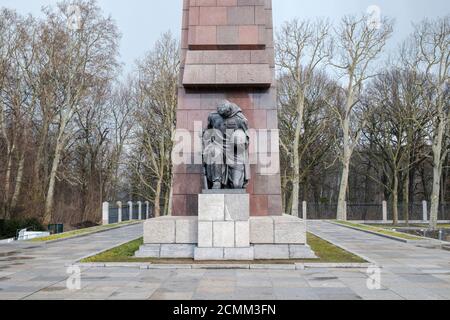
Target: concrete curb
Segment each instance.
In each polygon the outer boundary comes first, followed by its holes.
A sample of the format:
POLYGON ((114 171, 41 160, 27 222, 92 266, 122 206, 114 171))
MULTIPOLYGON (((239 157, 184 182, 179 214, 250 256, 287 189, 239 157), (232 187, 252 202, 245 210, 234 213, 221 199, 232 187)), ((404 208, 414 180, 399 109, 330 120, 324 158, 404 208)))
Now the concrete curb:
POLYGON ((60 239, 45 241, 40 242, 38 241, 33 242, 31 241, 26 241, 29 243, 45 245, 50 244, 57 243, 70 240, 86 237, 91 235, 98 234, 106 232, 136 225, 142 223, 140 220, 139 222, 131 223, 125 225, 117 226, 115 227, 97 231, 84 234, 77 235, 70 237, 60 239))
POLYGON ((335 222, 328 221, 328 223, 354 230, 359 231, 378 236, 405 243, 410 244, 424 244, 427 242, 435 242, 433 241, 435 240, 421 237, 417 237, 422 239, 424 240, 409 240, 397 237, 390 235, 380 233, 373 231, 362 229, 360 228, 347 225, 340 224, 335 222))
POLYGON ((184 270, 188 269, 195 270, 292 270, 321 269, 366 269, 375 265, 371 263, 307 263, 285 264, 216 264, 162 264, 140 263, 77 263, 65 265, 67 267, 72 267, 74 266, 82 268, 125 268, 147 270, 184 270))
POLYGON ((0 240, 0 245, 6 244, 10 244, 15 242, 15 239, 13 238, 8 238, 10 239, 6 239, 0 240))

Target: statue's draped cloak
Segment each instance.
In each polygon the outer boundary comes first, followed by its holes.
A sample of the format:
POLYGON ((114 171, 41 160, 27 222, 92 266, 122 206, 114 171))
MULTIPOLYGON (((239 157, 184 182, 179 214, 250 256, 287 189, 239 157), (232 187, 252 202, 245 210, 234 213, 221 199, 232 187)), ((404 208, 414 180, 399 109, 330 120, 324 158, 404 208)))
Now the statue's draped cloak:
POLYGON ((248 121, 239 106, 229 103, 231 111, 224 116, 218 113, 210 113, 208 120, 208 126, 203 136, 204 152, 204 161, 206 169, 206 175, 209 181, 213 183, 219 181, 219 177, 222 176, 222 185, 226 187, 230 185, 230 170, 243 171, 243 187, 246 187, 251 177, 251 174, 248 154, 250 139, 248 121), (236 146, 232 140, 237 140, 242 143, 236 146))

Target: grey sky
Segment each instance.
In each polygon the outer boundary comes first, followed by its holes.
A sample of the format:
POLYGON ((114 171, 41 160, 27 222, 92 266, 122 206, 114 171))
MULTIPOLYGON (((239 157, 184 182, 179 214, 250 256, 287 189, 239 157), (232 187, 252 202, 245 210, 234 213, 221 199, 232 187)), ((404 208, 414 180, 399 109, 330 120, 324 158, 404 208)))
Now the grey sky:
MULTIPOLYGON (((276 27, 285 21, 295 17, 304 18, 327 17, 337 21, 342 15, 365 12, 369 6, 376 5, 380 7, 383 14, 396 19, 395 33, 390 42, 389 48, 395 48, 412 30, 412 22, 417 22, 426 17, 430 18, 450 14, 450 0, 445 0, 273 0, 274 20, 276 27)), ((123 37, 121 45, 121 59, 126 65, 125 70, 131 70, 135 59, 141 57, 154 43, 161 33, 170 30, 178 37, 180 33, 182 0, 98 0, 105 13, 111 15, 117 22, 123 37)), ((13 8, 24 14, 30 13, 38 16, 41 6, 57 3, 58 0, 0 0, 0 7, 13 8)))

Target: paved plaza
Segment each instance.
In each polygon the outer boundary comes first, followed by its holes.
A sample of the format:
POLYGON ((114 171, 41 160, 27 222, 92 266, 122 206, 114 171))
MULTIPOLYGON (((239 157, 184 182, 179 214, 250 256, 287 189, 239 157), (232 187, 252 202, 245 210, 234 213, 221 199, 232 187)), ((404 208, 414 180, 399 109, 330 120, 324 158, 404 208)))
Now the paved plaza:
POLYGON ((153 270, 142 270, 138 268, 82 268, 81 290, 69 290, 66 285, 69 274, 66 266, 83 257, 139 237, 142 233, 142 224, 135 225, 75 239, 44 245, 31 243, 21 244, 0 245, 0 299, 173 299, 178 300, 201 299, 215 299, 219 300, 238 299, 262 300, 279 299, 321 300, 400 299, 450 299, 450 252, 442 250, 422 248, 320 221, 322 222, 308 222, 310 230, 325 239, 331 241, 367 258, 381 266, 381 288, 377 290, 369 290, 367 285, 368 275, 366 269, 344 269, 322 268, 299 270, 153 270))

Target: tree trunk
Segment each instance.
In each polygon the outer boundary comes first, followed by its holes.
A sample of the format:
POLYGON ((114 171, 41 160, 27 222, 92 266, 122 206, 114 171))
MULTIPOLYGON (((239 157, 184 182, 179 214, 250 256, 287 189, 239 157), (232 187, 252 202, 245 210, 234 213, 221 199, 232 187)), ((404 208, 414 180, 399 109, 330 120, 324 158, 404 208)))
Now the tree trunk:
POLYGON ((343 164, 340 186, 339 196, 338 200, 337 217, 338 220, 347 221, 347 210, 346 206, 348 187, 348 183, 350 168, 351 150, 350 145, 349 130, 350 128, 349 123, 349 119, 345 119, 343 122, 343 153, 342 166, 343 164))
POLYGON ((171 187, 170 190, 169 194, 168 211, 168 216, 172 216, 173 214, 173 187, 171 187))
POLYGON ((286 173, 285 174, 283 178, 282 176, 282 204, 283 212, 288 213, 290 212, 287 210, 288 204, 288 192, 287 188, 288 184, 288 179, 286 173))
POLYGON ((57 144, 50 174, 49 186, 48 187, 45 205, 45 208, 43 220, 43 224, 46 225, 50 224, 52 220, 52 214, 54 203, 54 198, 56 179, 58 169, 60 161, 62 149, 63 145, 61 141, 58 141, 57 144))
POLYGON ((441 179, 440 180, 441 175, 440 164, 437 164, 435 160, 435 165, 433 168, 433 185, 431 199, 430 222, 430 228, 433 230, 437 230, 438 219, 439 205, 440 201, 441 179))
POLYGON ((295 217, 300 217, 299 212, 299 203, 300 181, 300 160, 299 147, 300 141, 301 131, 303 127, 304 103, 304 96, 302 92, 299 92, 298 96, 297 115, 297 123, 293 145, 293 178, 292 205, 292 209, 291 214, 295 217))
POLYGON ((25 157, 24 153, 22 153, 20 159, 18 168, 14 192, 11 202, 11 208, 14 209, 17 207, 18 200, 21 193, 21 189, 23 180, 24 169, 25 157))
POLYGON ((298 141, 294 141, 294 154, 293 167, 294 165, 293 179, 292 184, 293 182, 292 199, 292 209, 291 214, 295 217, 299 217, 299 199, 300 183, 299 179, 300 173, 300 167, 299 169, 300 163, 298 153, 298 141))
POLYGON ((440 200, 441 184, 442 168, 442 149, 445 126, 443 122, 446 117, 441 114, 440 119, 438 127, 438 132, 433 143, 433 185, 431 199, 430 224, 430 228, 437 231, 438 215, 440 200))
POLYGON ((162 177, 159 177, 158 180, 155 192, 154 208, 155 218, 157 218, 161 216, 161 206, 160 201, 161 197, 162 185, 162 177))
POLYGON ((170 197, 170 189, 167 189, 165 193, 164 200, 164 214, 165 216, 169 216, 169 205, 170 201, 169 203, 170 197))
POLYGON ((399 221, 398 206, 398 189, 399 185, 398 176, 398 172, 394 171, 393 176, 394 181, 393 185, 392 196, 393 216, 393 223, 394 225, 398 225, 399 221))
POLYGON ((3 199, 3 207, 5 221, 6 220, 10 219, 10 214, 9 199, 11 184, 10 180, 11 178, 12 164, 12 160, 14 148, 14 145, 12 148, 8 148, 7 157, 8 159, 6 169, 5 179, 4 186, 5 184, 3 199))
POLYGON ((403 212, 404 218, 406 222, 406 226, 409 226, 409 214, 410 210, 409 210, 410 188, 409 190, 410 184, 410 173, 407 171, 405 175, 405 178, 403 192, 403 212))

